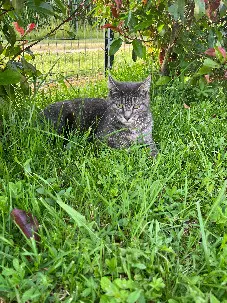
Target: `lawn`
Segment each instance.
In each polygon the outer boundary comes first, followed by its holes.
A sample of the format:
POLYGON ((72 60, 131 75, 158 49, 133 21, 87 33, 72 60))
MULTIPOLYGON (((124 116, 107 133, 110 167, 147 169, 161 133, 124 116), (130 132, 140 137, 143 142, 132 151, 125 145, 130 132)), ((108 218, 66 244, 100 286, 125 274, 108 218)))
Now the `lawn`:
MULTIPOLYGON (((226 95, 221 86, 194 88, 183 88, 179 78, 162 89, 155 85, 156 73, 154 77, 151 93, 151 107, 154 118, 154 137, 160 152, 156 159, 151 158, 147 149, 134 145, 128 150, 115 150, 103 145, 99 146, 87 140, 87 135, 73 134, 66 147, 62 147, 63 139, 37 123, 37 112, 51 102, 80 96, 103 97, 107 96, 107 79, 103 79, 69 89, 63 84, 56 90, 41 91, 33 98, 23 98, 18 96, 17 100, 1 104, 1 109, 4 113, 1 125, 0 165, 0 302, 128 302, 165 302, 172 303, 183 302, 210 303, 227 302, 227 234, 226 230, 227 214, 226 186, 227 160, 226 138, 227 128, 226 95), (36 243, 34 239, 27 239, 12 220, 10 213, 15 207, 32 213, 39 222, 40 243, 36 243), (184 103, 191 107, 185 108, 184 103)), ((113 71, 113 76, 120 80, 143 80, 151 71, 151 66, 142 62, 130 63, 120 58, 113 71)))

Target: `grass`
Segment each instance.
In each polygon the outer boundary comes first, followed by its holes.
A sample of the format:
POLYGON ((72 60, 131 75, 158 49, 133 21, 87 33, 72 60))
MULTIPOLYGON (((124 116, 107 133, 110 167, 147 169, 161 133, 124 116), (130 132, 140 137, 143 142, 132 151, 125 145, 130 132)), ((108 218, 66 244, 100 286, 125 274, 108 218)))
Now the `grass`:
MULTIPOLYGON (((0 153, 0 208, 1 212, 0 229, 0 296, 3 302, 166 302, 227 302, 226 231, 227 218, 226 181, 227 164, 226 135, 226 95, 220 86, 212 87, 212 93, 202 99, 199 92, 191 88, 185 97, 177 80, 164 89, 153 87, 151 93, 151 106, 154 118, 154 137, 160 151, 156 159, 150 158, 146 149, 134 146, 129 150, 114 150, 105 146, 98 146, 86 140, 86 135, 73 135, 66 148, 62 148, 63 139, 58 136, 53 144, 53 135, 48 128, 42 129, 35 125, 35 111, 54 101, 79 96, 107 96, 106 79, 74 89, 67 89, 63 86, 58 90, 40 92, 35 99, 27 98, 4 104, 0 153), (39 221, 40 244, 36 244, 34 239, 28 240, 10 218, 10 212, 14 207, 32 212, 39 221), (190 109, 185 109, 182 104, 191 98, 190 109)), ((119 80, 140 80, 146 77, 151 67, 140 62, 124 64, 121 57, 112 74, 119 80)))

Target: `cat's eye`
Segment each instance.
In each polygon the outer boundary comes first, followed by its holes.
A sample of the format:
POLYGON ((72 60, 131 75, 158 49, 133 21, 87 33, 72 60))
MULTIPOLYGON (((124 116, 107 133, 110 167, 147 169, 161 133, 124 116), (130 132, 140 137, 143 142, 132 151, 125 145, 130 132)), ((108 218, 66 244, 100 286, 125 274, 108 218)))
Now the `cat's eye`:
POLYGON ((133 106, 135 108, 133 109, 138 109, 142 107, 142 105, 141 104, 138 104, 133 106))

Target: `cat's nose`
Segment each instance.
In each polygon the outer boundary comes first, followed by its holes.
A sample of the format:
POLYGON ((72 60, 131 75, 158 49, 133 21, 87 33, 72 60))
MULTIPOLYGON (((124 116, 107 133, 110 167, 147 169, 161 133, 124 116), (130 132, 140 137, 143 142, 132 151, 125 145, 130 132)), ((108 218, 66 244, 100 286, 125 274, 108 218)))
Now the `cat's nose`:
POLYGON ((125 111, 124 114, 125 119, 128 121, 130 119, 131 115, 131 111, 125 111))

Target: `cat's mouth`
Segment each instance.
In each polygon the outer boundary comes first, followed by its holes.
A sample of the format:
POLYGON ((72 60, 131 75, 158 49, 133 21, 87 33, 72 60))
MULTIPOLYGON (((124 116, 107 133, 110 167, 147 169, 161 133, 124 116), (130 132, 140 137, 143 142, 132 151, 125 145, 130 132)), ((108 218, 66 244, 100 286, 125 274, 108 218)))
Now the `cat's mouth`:
POLYGON ((131 126, 133 124, 133 120, 131 119, 127 119, 123 117, 119 117, 119 121, 124 125, 127 126, 131 126))

